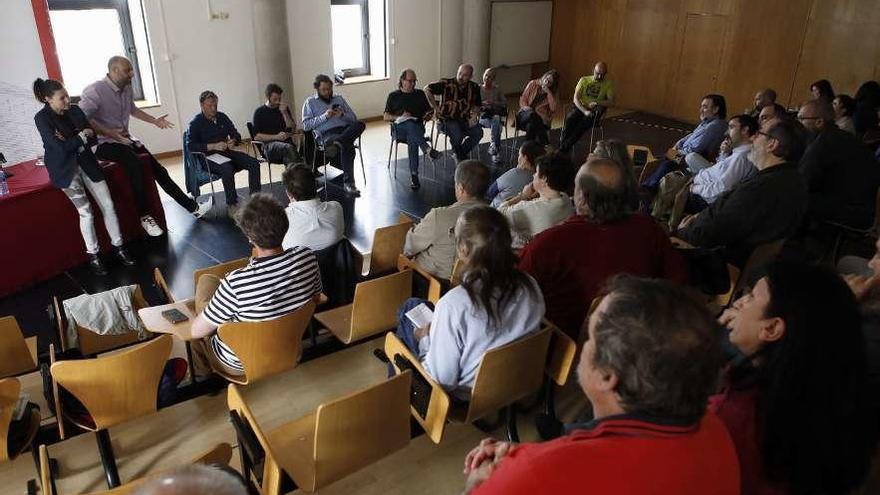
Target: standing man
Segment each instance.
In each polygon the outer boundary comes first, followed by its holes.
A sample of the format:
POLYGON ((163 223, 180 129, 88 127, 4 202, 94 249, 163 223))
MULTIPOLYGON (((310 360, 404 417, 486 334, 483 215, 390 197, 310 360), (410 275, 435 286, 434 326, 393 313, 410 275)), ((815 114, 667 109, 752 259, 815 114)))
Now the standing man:
POLYGON ((148 154, 154 178, 159 186, 180 205, 199 219, 211 209, 210 201, 199 204, 192 198, 184 193, 170 177, 167 171, 150 153, 140 140, 129 133, 129 117, 150 123, 161 129, 174 128, 173 124, 166 120, 167 114, 156 118, 137 107, 134 102, 131 84, 134 74, 131 62, 121 55, 109 58, 106 77, 89 85, 83 90, 79 104, 92 126, 99 135, 96 156, 101 159, 117 162, 123 166, 131 182, 137 208, 141 217, 141 225, 150 236, 162 235, 162 231, 148 211, 142 175, 142 163, 137 155, 148 154))
POLYGON ((458 161, 465 160, 473 147, 478 145, 483 134, 482 128, 477 121, 482 104, 480 86, 471 80, 473 75, 474 68, 468 64, 464 64, 458 67, 456 78, 444 79, 429 84, 424 87, 429 103, 434 109, 441 131, 447 134, 449 138, 458 161), (439 106, 435 100, 434 96, 441 96, 441 101, 439 106))
POLYGON ((234 174, 241 170, 247 170, 249 186, 251 195, 261 191, 259 164, 257 159, 233 148, 241 142, 241 136, 227 115, 218 111, 218 97, 214 92, 207 90, 201 93, 199 100, 201 111, 191 121, 188 126, 190 151, 205 153, 207 157, 207 163, 212 172, 221 175, 225 193, 228 213, 233 219, 238 207, 238 196, 236 191, 234 174))
POLYGON ((567 153, 571 150, 586 131, 590 130, 602 116, 608 107, 612 106, 614 102, 613 84, 607 77, 607 63, 599 61, 594 67, 593 75, 581 77, 576 86, 572 101, 575 106, 567 116, 560 140, 560 151, 567 153))
POLYGON ((405 69, 401 74, 398 85, 399 89, 390 93, 387 98, 383 118, 391 123, 396 138, 404 140, 408 148, 408 157, 411 174, 411 188, 415 190, 420 188, 419 173, 419 148, 433 160, 440 157, 440 153, 433 149, 425 138, 425 129, 424 122, 425 116, 431 111, 431 106, 423 90, 415 88, 417 78, 413 69, 405 69))
POLYGON ((326 156, 332 159, 339 154, 339 163, 344 173, 344 189, 347 194, 355 197, 360 196, 360 192, 355 185, 353 172, 355 153, 354 143, 365 130, 365 124, 358 120, 355 113, 342 96, 334 95, 333 90, 333 82, 327 75, 319 74, 315 79, 313 85, 317 93, 307 98, 302 107, 302 120, 304 130, 314 132, 316 141, 324 145, 326 156))
POLYGON ((254 139, 263 142, 263 150, 268 160, 273 163, 283 163, 288 166, 303 161, 293 143, 292 137, 296 134, 302 134, 296 128, 296 122, 292 117, 287 103, 282 101, 282 88, 274 83, 269 83, 265 89, 266 103, 255 110, 252 121, 253 125, 254 139))

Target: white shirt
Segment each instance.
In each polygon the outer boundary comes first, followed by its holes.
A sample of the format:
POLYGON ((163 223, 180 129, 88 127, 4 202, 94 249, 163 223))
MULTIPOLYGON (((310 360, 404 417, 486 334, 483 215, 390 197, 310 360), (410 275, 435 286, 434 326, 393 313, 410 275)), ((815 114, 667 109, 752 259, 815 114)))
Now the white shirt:
POLYGON ((562 192, 559 197, 551 199, 540 197, 527 201, 521 201, 510 206, 501 205, 498 209, 510 222, 514 248, 520 248, 524 246, 537 234, 564 221, 575 212, 570 198, 562 192))
POLYGON ((478 367, 485 353, 493 349, 515 341, 538 330, 545 310, 544 299, 536 282, 528 276, 533 288, 532 293, 522 288, 500 308, 500 320, 490 327, 487 311, 483 309, 476 309, 464 287, 460 285, 447 292, 437 303, 433 317, 429 334, 419 342, 420 356, 427 372, 445 389, 462 398, 468 398, 475 379, 478 367))
POLYGON ((289 227, 281 245, 285 250, 295 246, 305 246, 315 252, 331 246, 341 240, 344 234, 344 220, 342 207, 337 201, 322 202, 317 197, 309 200, 299 201, 291 201, 285 210, 289 223, 289 227))
POLYGON ((748 155, 752 148, 751 144, 746 143, 734 148, 730 155, 721 159, 713 166, 700 170, 694 177, 691 192, 700 196, 708 203, 712 203, 725 192, 731 189, 736 185, 757 172, 757 168, 748 160, 748 155))

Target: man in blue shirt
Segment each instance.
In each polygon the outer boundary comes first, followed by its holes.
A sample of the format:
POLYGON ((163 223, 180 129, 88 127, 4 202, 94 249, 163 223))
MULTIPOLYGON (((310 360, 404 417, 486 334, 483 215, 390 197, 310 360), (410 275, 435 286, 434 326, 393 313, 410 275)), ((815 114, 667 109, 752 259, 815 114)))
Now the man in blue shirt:
POLYGON ((304 130, 314 132, 316 141, 324 145, 326 156, 332 159, 339 154, 339 163, 344 173, 344 184, 345 192, 352 196, 360 196, 360 191, 355 187, 353 172, 354 159, 356 151, 354 147, 355 142, 365 130, 365 124, 358 120, 355 113, 342 96, 333 95, 333 81, 326 75, 320 74, 316 77, 313 85, 316 90, 315 94, 306 99, 302 108, 302 121, 304 130))
POLYGON ((700 122, 693 132, 676 142, 671 151, 675 153, 675 160, 680 161, 683 157, 692 173, 694 173, 713 164, 709 160, 718 149, 727 131, 726 112, 726 103, 723 96, 715 94, 709 94, 702 99, 700 107, 700 122))
POLYGON ((238 197, 236 192, 234 176, 235 172, 246 169, 248 174, 250 194, 261 191, 259 161, 248 154, 232 149, 241 142, 241 136, 227 115, 218 111, 218 96, 209 90, 202 92, 199 98, 202 111, 193 118, 189 124, 189 147, 191 151, 204 153, 208 156, 207 163, 212 173, 221 174, 229 215, 233 216, 238 206, 238 197))

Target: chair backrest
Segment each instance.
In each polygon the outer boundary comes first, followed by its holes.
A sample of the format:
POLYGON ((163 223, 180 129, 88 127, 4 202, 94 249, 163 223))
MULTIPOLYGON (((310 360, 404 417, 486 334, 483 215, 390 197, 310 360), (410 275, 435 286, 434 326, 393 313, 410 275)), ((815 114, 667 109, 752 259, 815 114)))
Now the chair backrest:
POLYGON ((729 290, 725 293, 716 295, 712 298, 711 302, 721 308, 727 307, 730 303, 734 295, 734 292, 739 282, 740 274, 740 270, 735 266, 731 264, 727 264, 728 271, 730 282, 729 290))
POLYGON ((155 267, 154 270, 154 283, 162 293, 167 303, 172 303, 176 301, 159 267, 155 267))
POLYGON ((335 244, 315 252, 321 276, 323 292, 328 298, 327 306, 331 308, 350 303, 353 296, 353 287, 356 279, 354 265, 352 257, 352 247, 348 239, 344 238, 335 244))
POLYGON ((550 327, 551 334, 548 354, 545 372, 557 385, 561 386, 565 385, 569 376, 574 363, 577 352, 577 346, 574 340, 555 326, 545 321, 545 325, 550 327))
POLYGON ((294 368, 298 362, 302 345, 302 337, 315 310, 315 301, 310 302, 291 313, 275 319, 251 322, 232 322, 220 326, 218 333, 222 341, 230 347, 241 362, 245 371, 245 383, 251 383, 262 378, 294 368))
POLYGON ((190 141, 188 130, 183 133, 183 154, 185 174, 185 189, 194 196, 199 196, 200 192, 199 187, 215 180, 220 179, 220 175, 211 173, 208 166, 204 153, 193 151, 190 148, 190 141))
MULTIPOLYGON (((34 357, 36 349, 31 350, 28 345, 28 341, 24 337, 15 317, 10 316, 0 318, 0 357, 0 377, 5 377, 22 374, 35 370, 37 366, 34 357)), ((31 341, 35 347, 36 341, 34 337, 31 341)))
POLYGON ((246 124, 247 129, 251 140, 255 140, 255 135, 256 135, 253 123, 249 120, 246 124))
MULTIPOLYGON (((261 485, 260 493, 267 495, 281 494, 282 472, 276 461, 277 457, 274 453, 266 435, 260 427, 254 415, 245 401, 238 386, 231 383, 228 388, 227 399, 228 410, 242 422, 246 424, 242 425, 248 429, 248 433, 252 434, 263 454, 263 472, 261 478, 261 485)), ((241 438, 239 438, 239 447, 243 454, 251 455, 250 446, 243 446, 241 438)), ((246 477, 251 464, 256 459, 248 458, 248 466, 243 466, 246 477)), ((233 421, 234 427, 239 428, 233 421)), ((236 432, 240 435, 243 432, 236 432)))
POLYGON ((408 269, 412 270, 417 274, 424 278, 428 283, 428 287, 427 300, 434 304, 438 302, 442 294, 443 287, 441 282, 434 276, 419 265, 415 261, 410 259, 403 255, 400 255, 398 259, 398 270, 401 271, 408 269))
POLYGON ((370 257, 369 275, 371 276, 388 272, 396 269, 398 256, 402 254, 406 238, 406 234, 412 228, 412 222, 407 223, 400 223, 376 229, 372 245, 370 257))
POLYGON ((85 406, 95 423, 97 429, 104 429, 156 411, 158 387, 166 361, 169 357, 172 345, 172 336, 162 335, 150 341, 114 354, 93 359, 62 361, 54 363, 50 368, 53 379, 72 394, 85 406))
POLYGON ((541 387, 546 364, 551 333, 549 327, 544 327, 538 331, 506 345, 488 351, 483 357, 477 372, 465 421, 470 422, 480 419, 536 391, 541 387))
POLYGON ((409 412, 409 395, 412 373, 403 373, 371 387, 318 406, 314 450, 314 457, 316 470, 313 490, 325 486, 406 446, 410 441, 409 412))
POLYGON ((198 269, 193 272, 193 288, 197 287, 199 277, 206 274, 211 274, 223 279, 229 272, 243 267, 247 265, 250 259, 246 257, 211 266, 198 269))
POLYGON ((40 485, 41 489, 40 491, 41 495, 56 495, 55 489, 51 472, 49 457, 46 445, 42 444, 39 447, 39 467, 40 485))
POLYGON ((347 344, 394 328, 397 324, 397 310, 412 294, 412 270, 405 270, 371 280, 358 283, 354 294, 351 321, 351 332, 347 339, 341 339, 347 344))
MULTIPOLYGON (((125 333, 110 335, 102 335, 76 324, 77 346, 83 356, 91 356, 134 344, 139 342, 139 334, 133 329, 125 333)), ((62 345, 62 350, 68 350, 72 345, 67 341, 66 314, 62 318, 63 306, 56 298, 53 298, 57 324, 57 330, 59 334, 59 341, 62 345)), ((144 296, 142 289, 138 286, 132 296, 132 306, 135 312, 149 306, 144 296)))
POLYGON ((20 395, 21 385, 18 379, 14 378, 5 378, 0 380, 0 461, 5 461, 9 459, 8 453, 9 429, 16 403, 20 395))
POLYGON ((454 287, 460 284, 463 267, 463 263, 457 258, 454 262, 450 279, 450 287, 454 287))

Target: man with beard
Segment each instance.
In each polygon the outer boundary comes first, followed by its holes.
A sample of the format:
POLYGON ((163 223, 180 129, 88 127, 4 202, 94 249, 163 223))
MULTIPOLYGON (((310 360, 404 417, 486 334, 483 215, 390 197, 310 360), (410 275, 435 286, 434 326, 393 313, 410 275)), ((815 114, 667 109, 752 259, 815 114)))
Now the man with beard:
POLYGON ((282 100, 283 89, 275 83, 270 83, 265 89, 266 102, 254 111, 252 124, 253 124, 254 139, 263 143, 263 149, 267 159, 273 163, 283 163, 288 166, 302 161, 298 152, 293 143, 292 137, 297 134, 296 123, 290 113, 288 104, 282 100))
POLYGON ((435 117, 439 119, 440 130, 448 136, 458 161, 466 160, 473 147, 478 145, 483 134, 482 128, 477 121, 482 104, 480 86, 471 80, 473 75, 474 67, 466 63, 458 67, 456 78, 442 79, 424 86, 424 90, 428 97, 428 101, 433 108, 435 117), (435 100, 436 95, 441 98, 439 106, 435 100))

